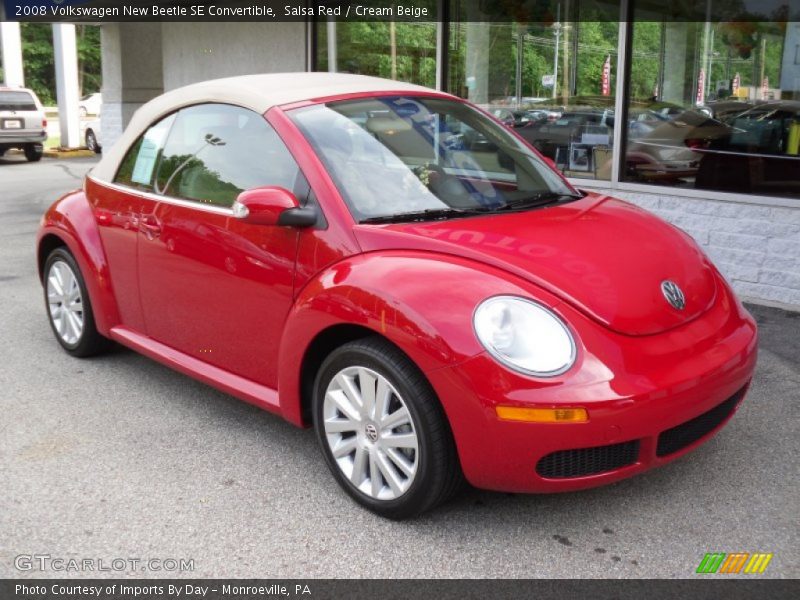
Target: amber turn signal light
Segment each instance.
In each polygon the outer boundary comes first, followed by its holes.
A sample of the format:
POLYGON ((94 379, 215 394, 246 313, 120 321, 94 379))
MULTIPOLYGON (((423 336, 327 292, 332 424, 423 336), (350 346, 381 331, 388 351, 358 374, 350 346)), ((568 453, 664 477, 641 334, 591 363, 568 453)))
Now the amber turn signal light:
POLYGON ((585 408, 534 408, 507 406, 496 406, 496 412, 498 417, 503 420, 516 421, 548 423, 563 423, 588 422, 588 414, 585 408))

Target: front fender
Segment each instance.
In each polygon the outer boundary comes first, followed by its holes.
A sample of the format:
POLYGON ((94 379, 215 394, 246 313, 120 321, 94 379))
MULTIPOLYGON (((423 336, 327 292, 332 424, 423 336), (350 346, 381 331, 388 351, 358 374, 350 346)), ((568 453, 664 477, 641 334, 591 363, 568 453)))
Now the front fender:
POLYGON ((298 295, 287 319, 280 345, 279 389, 282 414, 291 422, 302 425, 301 366, 308 348, 320 333, 337 325, 348 324, 364 327, 388 339, 406 353, 424 373, 466 361, 484 350, 472 331, 472 314, 478 304, 487 297, 499 294, 533 296, 551 307, 560 303, 556 297, 499 269, 463 258, 427 252, 388 251, 362 254, 348 258, 329 267, 305 285, 298 295))
POLYGON ((119 314, 112 288, 108 264, 92 209, 83 191, 75 191, 64 196, 55 202, 48 210, 43 217, 37 237, 37 253, 40 279, 43 279, 44 253, 49 251, 54 236, 68 248, 75 258, 81 270, 90 299, 97 329, 101 334, 108 336, 111 328, 120 322, 119 314))

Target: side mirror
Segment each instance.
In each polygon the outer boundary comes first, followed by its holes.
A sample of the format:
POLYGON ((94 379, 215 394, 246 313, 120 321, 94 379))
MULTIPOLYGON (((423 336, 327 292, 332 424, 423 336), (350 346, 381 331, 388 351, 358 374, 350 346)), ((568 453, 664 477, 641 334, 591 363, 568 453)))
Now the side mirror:
POLYGON ((300 207, 297 198, 289 191, 281 187, 273 186, 267 186, 244 191, 237 198, 232 207, 234 217, 250 224, 278 226, 308 227, 317 223, 317 211, 312 207, 300 207))

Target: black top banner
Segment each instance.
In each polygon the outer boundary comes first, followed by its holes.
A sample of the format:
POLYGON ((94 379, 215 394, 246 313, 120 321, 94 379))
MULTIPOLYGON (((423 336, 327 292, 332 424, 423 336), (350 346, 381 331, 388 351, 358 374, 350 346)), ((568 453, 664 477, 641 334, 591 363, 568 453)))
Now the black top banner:
POLYGON ((455 14, 460 22, 520 22, 551 23, 557 21, 629 21, 635 13, 636 21, 741 22, 767 21, 772 22, 800 21, 800 0, 614 0, 285 0, 3 0, 0 21, 89 22, 96 23, 130 21, 265 21, 390 21, 415 22, 447 21, 455 14))

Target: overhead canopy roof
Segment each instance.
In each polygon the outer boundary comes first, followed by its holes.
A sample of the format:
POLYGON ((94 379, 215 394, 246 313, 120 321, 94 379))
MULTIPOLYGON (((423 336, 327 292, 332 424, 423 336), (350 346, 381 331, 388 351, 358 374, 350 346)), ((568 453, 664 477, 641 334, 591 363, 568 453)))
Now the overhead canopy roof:
POLYGON ((94 179, 109 182, 113 180, 118 166, 128 149, 148 127, 163 116, 186 106, 210 102, 238 105, 262 114, 273 107, 307 100, 354 93, 363 93, 387 91, 408 92, 430 92, 428 88, 407 83, 361 75, 315 72, 298 72, 239 76, 207 81, 175 89, 157 97, 138 109, 120 140, 105 152, 102 159, 90 173, 94 179))

